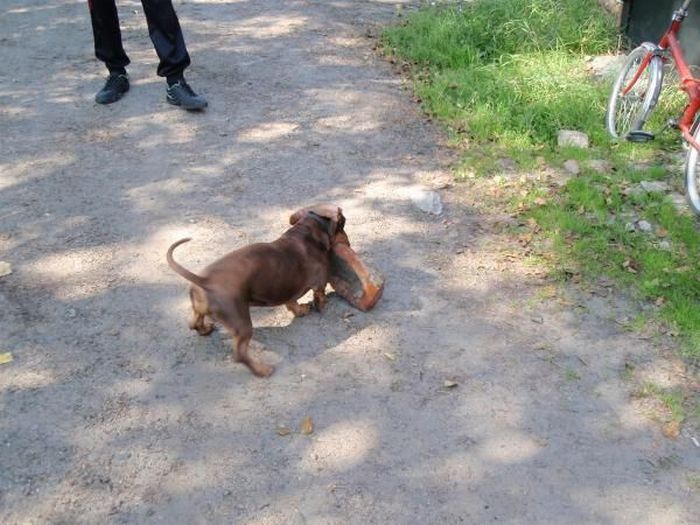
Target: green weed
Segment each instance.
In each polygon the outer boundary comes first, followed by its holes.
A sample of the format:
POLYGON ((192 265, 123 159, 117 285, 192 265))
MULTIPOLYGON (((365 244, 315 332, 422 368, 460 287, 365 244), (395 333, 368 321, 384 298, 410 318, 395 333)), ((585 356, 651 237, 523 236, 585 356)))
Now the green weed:
MULTIPOLYGON (((602 275, 613 278, 655 307, 641 318, 644 323, 651 319, 662 320, 666 333, 682 336, 682 354, 691 361, 700 362, 700 238, 695 218, 681 215, 661 194, 635 190, 641 181, 669 179, 667 150, 679 151, 678 133, 665 134, 652 144, 614 143, 607 137, 603 121, 610 84, 589 79, 585 65, 586 56, 614 51, 619 43, 613 19, 599 8, 597 0, 477 0, 473 2, 443 2, 408 15, 402 24, 388 28, 382 36, 386 51, 412 63, 414 87, 426 110, 447 125, 454 144, 462 148, 463 157, 455 171, 456 180, 492 181, 496 189, 488 203, 537 221, 539 237, 546 238, 554 258, 554 274, 566 279, 572 266, 591 282, 602 275), (485 178, 511 170, 538 171, 550 166, 559 170, 567 158, 580 162, 581 173, 556 190, 543 185, 504 184, 502 177, 485 178), (582 130, 590 137, 590 149, 556 148, 556 134, 563 128, 582 130), (597 173, 586 166, 590 159, 607 159, 614 168, 610 174, 597 173), (650 232, 639 231, 633 225, 642 219, 653 225, 650 232)), ((660 129, 669 115, 678 114, 684 98, 673 91, 674 81, 668 82, 648 128, 660 129)))

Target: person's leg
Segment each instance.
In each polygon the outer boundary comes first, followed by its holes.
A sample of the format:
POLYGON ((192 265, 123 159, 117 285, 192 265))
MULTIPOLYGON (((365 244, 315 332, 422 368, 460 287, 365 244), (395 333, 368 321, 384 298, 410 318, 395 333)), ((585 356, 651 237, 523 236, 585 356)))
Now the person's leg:
POLYGON ((157 72, 158 76, 182 78, 183 71, 190 65, 190 58, 186 48, 183 34, 171 0, 141 0, 148 25, 149 34, 160 61, 157 72))
POLYGON ((105 64, 110 73, 105 85, 95 96, 95 101, 100 104, 108 104, 118 101, 129 89, 129 83, 125 68, 130 62, 123 48, 115 0, 88 0, 94 39, 96 57, 105 64))
POLYGON ((166 78, 168 83, 167 94, 168 102, 190 110, 202 110, 208 105, 203 97, 197 95, 184 80, 184 71, 190 64, 190 58, 186 48, 183 34, 171 0, 141 0, 146 17, 150 36, 160 61, 157 72, 158 75, 166 78))
POLYGON ((125 73, 125 68, 130 61, 123 48, 115 0, 88 0, 94 39, 96 57, 105 64, 110 72, 125 73))

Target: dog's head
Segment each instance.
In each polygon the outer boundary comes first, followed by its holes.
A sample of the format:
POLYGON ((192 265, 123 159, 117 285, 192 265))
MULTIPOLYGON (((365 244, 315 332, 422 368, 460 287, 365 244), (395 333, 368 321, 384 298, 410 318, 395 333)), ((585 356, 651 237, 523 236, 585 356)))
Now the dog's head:
POLYGON ((324 224, 329 240, 329 249, 333 244, 340 243, 349 245, 349 241, 344 230, 345 222, 345 218, 340 207, 332 204, 321 204, 300 209, 290 216, 290 224, 295 225, 300 221, 306 219, 314 220, 320 224, 324 224))

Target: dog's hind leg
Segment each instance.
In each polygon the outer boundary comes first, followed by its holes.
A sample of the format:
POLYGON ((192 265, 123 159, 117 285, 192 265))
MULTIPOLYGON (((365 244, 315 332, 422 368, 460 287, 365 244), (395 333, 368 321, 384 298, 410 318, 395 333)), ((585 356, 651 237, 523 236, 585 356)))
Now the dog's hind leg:
POLYGON ((193 316, 189 323, 189 328, 197 331, 199 335, 205 336, 210 335, 214 328, 214 323, 211 317, 205 293, 198 287, 192 286, 190 289, 190 296, 193 316))
POLYGON ((236 362, 242 363, 248 367, 255 376, 262 377, 269 377, 274 371, 274 367, 251 357, 248 353, 250 341, 252 337, 253 329, 249 310, 247 305, 240 305, 236 307, 234 312, 225 312, 217 313, 217 316, 233 337, 233 357, 236 362))

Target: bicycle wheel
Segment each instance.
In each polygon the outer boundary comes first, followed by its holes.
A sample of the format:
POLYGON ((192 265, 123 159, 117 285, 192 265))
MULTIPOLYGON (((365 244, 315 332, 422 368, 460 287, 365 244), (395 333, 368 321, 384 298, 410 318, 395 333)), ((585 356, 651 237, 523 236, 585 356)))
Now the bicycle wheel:
MULTIPOLYGON (((690 144, 686 159, 685 167, 686 185, 686 192, 689 203, 696 214, 700 214, 700 152, 690 144)), ((700 127, 694 126, 696 128, 693 135, 696 141, 700 140, 700 127)))
POLYGON ((663 64, 661 58, 657 56, 652 56, 642 71, 638 75, 639 69, 648 54, 657 48, 652 43, 643 43, 629 54, 613 86, 607 107, 606 118, 606 126, 610 135, 615 138, 625 138, 630 131, 641 130, 648 118, 658 99, 663 79, 663 64), (625 93, 624 91, 637 75, 636 83, 625 93))

